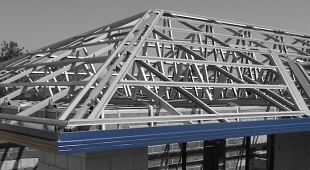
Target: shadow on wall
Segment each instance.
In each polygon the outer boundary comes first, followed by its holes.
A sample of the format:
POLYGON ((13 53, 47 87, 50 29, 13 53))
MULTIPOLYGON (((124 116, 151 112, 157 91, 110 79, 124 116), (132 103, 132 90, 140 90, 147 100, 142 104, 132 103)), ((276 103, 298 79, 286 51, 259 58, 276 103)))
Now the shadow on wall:
POLYGON ((37 154, 37 150, 31 149, 30 148, 11 143, 2 141, 0 141, 0 170, 15 169, 22 169, 24 168, 36 170, 38 167, 37 168, 38 161, 37 154))

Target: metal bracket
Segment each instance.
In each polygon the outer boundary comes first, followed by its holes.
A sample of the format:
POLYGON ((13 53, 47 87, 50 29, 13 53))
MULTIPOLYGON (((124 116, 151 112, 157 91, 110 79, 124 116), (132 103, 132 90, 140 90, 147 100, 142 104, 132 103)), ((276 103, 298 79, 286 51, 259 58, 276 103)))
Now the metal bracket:
POLYGON ((4 106, 8 106, 12 105, 10 99, 9 101, 8 97, 5 97, 4 100, 4 102, 0 105, 4 106))

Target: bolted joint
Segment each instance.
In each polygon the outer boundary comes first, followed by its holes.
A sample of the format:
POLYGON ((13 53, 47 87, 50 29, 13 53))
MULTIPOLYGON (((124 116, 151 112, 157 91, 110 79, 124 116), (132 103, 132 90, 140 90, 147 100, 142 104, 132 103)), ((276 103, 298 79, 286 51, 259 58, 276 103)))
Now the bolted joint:
POLYGON ((303 38, 305 38, 310 39, 310 35, 304 35, 303 38))
POLYGON ((49 104, 45 107, 48 109, 57 109, 57 105, 52 104, 54 103, 52 98, 50 98, 49 100, 49 104))
POLYGON ((281 30, 275 30, 274 32, 278 34, 285 34, 285 32, 281 30))
POLYGON ((117 66, 112 70, 118 72, 122 69, 118 66, 117 66))
POLYGON ((247 26, 246 24, 245 29, 255 29, 254 26, 248 25, 247 26))
POLYGON ((212 19, 209 19, 205 21, 208 23, 219 23, 217 21, 212 19))
POLYGON ((10 100, 9 100, 7 96, 6 98, 5 96, 4 101, 1 105, 5 106, 9 106, 12 105, 10 100))

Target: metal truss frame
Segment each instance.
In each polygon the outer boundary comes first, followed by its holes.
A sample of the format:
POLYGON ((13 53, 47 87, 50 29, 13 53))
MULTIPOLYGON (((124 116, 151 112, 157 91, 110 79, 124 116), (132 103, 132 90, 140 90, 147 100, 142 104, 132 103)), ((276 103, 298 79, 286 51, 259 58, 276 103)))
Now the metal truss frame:
MULTIPOLYGON (((290 119, 294 121, 310 115, 308 107, 309 95, 306 89, 309 85, 308 70, 310 51, 310 39, 308 35, 270 28, 163 10, 150 10, 117 22, 84 33, 26 54, 0 64, 0 88, 6 88, 8 94, 0 98, 2 125, 31 130, 35 133, 48 132, 54 134, 54 138, 46 140, 57 141, 72 133, 98 133, 91 130, 95 130, 103 134, 122 129, 146 130, 151 127, 176 126, 181 129, 186 125, 210 124, 210 128, 224 126, 223 122, 235 126, 243 126, 244 121, 251 123, 280 119, 290 119)), ((44 150, 56 152, 63 144, 58 142, 58 147, 44 150)), ((16 142, 18 137, 5 138, 2 134, 2 139, 16 142)), ((76 151, 88 151, 93 149, 72 149, 76 151)), ((23 145, 29 145, 27 142, 18 142, 23 145)), ((41 149, 40 145, 30 144, 41 149)), ((94 147, 101 150, 104 146, 94 147)), ((43 137, 34 135, 35 139, 43 137)))

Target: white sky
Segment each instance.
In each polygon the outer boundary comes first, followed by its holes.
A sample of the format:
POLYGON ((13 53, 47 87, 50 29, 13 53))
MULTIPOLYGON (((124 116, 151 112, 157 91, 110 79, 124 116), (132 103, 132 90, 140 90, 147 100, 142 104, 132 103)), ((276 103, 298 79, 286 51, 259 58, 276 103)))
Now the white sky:
POLYGON ((304 33, 310 35, 310 21, 309 17, 310 11, 310 0, 297 0, 293 1, 285 0, 198 0, 0 0, 0 43, 4 40, 8 41, 12 40, 17 42, 21 46, 31 51, 39 48, 62 40, 98 27, 105 25, 150 9, 163 9, 201 15, 211 17, 263 26, 272 27, 304 33))

